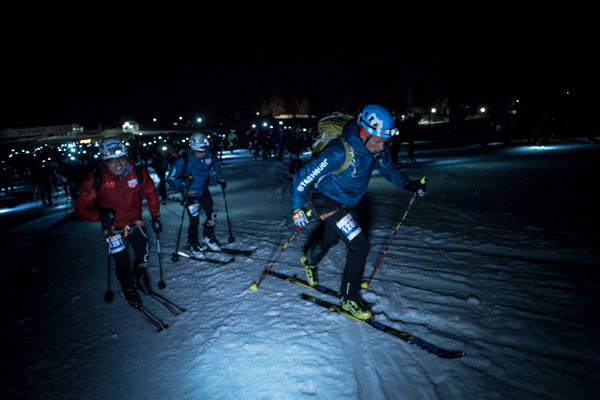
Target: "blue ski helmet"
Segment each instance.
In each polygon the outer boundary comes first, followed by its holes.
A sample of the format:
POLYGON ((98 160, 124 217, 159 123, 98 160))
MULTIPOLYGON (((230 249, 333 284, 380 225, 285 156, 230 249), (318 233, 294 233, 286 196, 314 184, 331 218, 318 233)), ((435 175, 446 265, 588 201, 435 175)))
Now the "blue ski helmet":
POLYGON ((358 124, 363 127, 372 136, 378 136, 385 139, 389 139, 398 133, 398 129, 395 126, 395 122, 393 117, 389 111, 380 105, 372 104, 364 107, 358 118, 358 124))

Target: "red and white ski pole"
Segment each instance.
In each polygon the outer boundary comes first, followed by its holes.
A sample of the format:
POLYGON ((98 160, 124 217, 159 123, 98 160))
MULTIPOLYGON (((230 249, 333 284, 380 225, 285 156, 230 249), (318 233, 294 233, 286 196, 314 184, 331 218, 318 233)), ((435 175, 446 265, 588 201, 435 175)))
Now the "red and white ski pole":
MULTIPOLYGON (((368 281, 364 281, 360 284, 362 288, 367 289, 371 282, 380 265, 395 237, 399 229, 407 215, 412 206, 417 195, 417 192, 415 192, 412 197, 406 210, 402 218, 397 225, 395 230, 389 242, 379 260, 374 271, 373 272, 368 281)), ((427 178, 423 177, 421 180, 421 183, 425 184, 427 178)), ((420 193, 421 197, 423 195, 420 193)))
MULTIPOLYGON (((290 238, 285 244, 276 257, 271 265, 266 271, 263 275, 258 284, 256 282, 252 282, 251 287, 250 285, 251 290, 252 290, 256 291, 262 282, 268 274, 279 258, 283 252, 294 238, 302 226, 298 225, 290 238)), ((307 217, 311 215, 311 210, 310 210, 306 213, 307 217)))

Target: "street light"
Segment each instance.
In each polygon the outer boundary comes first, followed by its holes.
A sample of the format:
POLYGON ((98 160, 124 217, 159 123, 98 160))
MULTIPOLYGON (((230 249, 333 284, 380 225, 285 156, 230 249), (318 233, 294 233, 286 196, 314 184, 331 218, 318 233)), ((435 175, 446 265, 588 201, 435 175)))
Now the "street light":
POLYGON ((429 125, 431 125, 432 119, 433 114, 436 113, 436 109, 435 108, 431 108, 430 116, 429 121, 429 125))

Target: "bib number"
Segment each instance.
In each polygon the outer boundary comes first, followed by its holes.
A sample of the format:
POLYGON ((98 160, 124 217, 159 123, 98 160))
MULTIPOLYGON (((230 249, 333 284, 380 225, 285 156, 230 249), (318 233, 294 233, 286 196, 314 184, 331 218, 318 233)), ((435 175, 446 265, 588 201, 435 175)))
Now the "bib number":
POLYGON ((195 217, 199 215, 200 211, 200 206, 198 203, 194 203, 188 206, 188 210, 190 214, 190 216, 195 217))
POLYGON ((348 239, 350 241, 363 231, 358 224, 354 220, 350 214, 347 214, 346 216, 336 223, 337 226, 340 230, 348 239))
POLYGON ((109 238, 109 244, 110 252, 111 254, 115 254, 125 249, 125 243, 122 236, 118 234, 115 234, 109 238))

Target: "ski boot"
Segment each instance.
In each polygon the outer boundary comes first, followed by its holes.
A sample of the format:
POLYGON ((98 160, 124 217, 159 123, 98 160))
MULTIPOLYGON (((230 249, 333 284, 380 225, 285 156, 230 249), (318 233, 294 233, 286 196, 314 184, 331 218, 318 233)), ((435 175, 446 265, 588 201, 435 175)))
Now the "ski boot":
POLYGON ((198 243, 191 245, 191 250, 190 254, 192 258, 200 260, 205 260, 205 256, 203 251, 199 244, 198 243))
POLYGON ((123 292, 125 298, 129 304, 130 305, 136 309, 140 309, 142 305, 142 302, 138 294, 135 289, 131 288, 132 289, 124 289, 123 292))
POLYGON ((315 287, 317 285, 318 281, 318 277, 317 266, 315 265, 310 265, 308 264, 306 256, 302 256, 301 261, 302 264, 305 268, 307 281, 311 287, 315 287))
POLYGON ((371 310, 367 307, 360 301, 347 300, 343 299, 342 302, 342 308, 346 311, 350 312, 355 318, 363 320, 367 320, 373 317, 371 310))
POLYGON ((218 252, 222 250, 221 249, 214 236, 215 235, 210 235, 212 236, 205 236, 203 240, 205 245, 206 245, 210 250, 218 252))
POLYGON ((149 276, 147 273, 145 268, 135 267, 133 274, 135 285, 139 291, 147 295, 152 291, 149 276))

